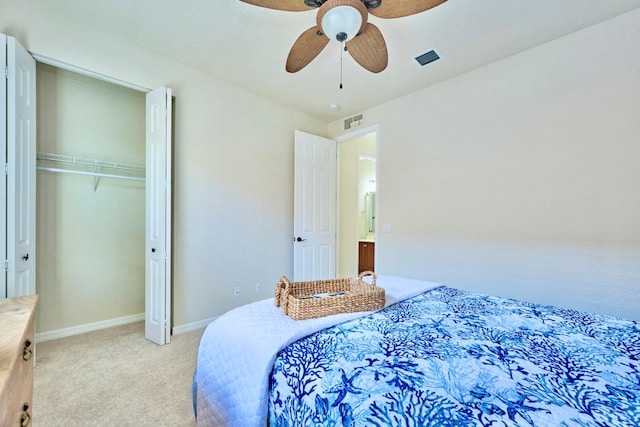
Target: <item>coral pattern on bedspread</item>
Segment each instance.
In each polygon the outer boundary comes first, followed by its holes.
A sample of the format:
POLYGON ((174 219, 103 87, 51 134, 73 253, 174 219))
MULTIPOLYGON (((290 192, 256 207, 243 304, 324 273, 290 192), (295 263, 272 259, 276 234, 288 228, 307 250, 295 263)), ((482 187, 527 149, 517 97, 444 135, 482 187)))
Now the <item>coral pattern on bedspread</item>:
POLYGON ((630 426, 640 426, 640 323, 473 293, 442 287, 394 305, 359 320, 347 322, 311 335, 290 345, 280 352, 274 365, 270 387, 269 426, 630 426))

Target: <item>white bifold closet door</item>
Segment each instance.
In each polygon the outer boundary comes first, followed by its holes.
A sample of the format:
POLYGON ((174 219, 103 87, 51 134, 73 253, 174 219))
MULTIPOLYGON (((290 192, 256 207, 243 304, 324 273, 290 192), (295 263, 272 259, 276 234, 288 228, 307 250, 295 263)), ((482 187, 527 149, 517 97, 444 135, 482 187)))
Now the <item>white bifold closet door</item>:
POLYGON ((158 345, 162 345, 170 343, 171 323, 171 213, 172 189, 171 185, 172 169, 172 146, 171 142, 172 106, 172 98, 171 89, 161 87, 148 93, 146 97, 146 216, 145 297, 145 337, 158 345))
POLYGON ((0 293, 0 297, 13 297, 35 294, 35 257, 35 239, 36 133, 36 100, 35 59, 13 38, 0 33, 0 44, 3 48, 1 69, 5 70, 5 83, 0 85, 0 144, 4 161, 4 184, 2 188, 0 223, 2 227, 4 266, 5 273, 0 293))

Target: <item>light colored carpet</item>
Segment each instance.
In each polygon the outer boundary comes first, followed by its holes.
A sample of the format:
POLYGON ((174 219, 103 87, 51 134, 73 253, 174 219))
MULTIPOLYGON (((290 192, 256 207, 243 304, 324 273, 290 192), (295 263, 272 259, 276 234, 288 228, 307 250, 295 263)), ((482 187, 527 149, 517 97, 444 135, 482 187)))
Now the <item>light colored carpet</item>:
POLYGON ((159 346, 144 339, 144 322, 132 324, 60 339, 38 343, 36 351, 37 361, 34 373, 33 427, 114 426, 193 427, 195 422, 192 404, 192 376, 195 369, 198 345, 204 329, 173 336, 169 345, 159 346))

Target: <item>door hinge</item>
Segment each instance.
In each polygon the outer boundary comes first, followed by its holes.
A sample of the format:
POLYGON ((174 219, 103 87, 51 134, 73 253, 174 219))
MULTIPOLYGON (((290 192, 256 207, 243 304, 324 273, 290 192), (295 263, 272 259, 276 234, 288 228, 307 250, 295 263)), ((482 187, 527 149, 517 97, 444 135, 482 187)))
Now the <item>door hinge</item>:
POLYGON ((9 174, 9 165, 10 164, 6 163, 4 165, 4 174, 8 176, 9 174))
POLYGON ((8 79, 9 75, 9 67, 7 66, 5 66, 4 75, 5 73, 5 79, 8 79))
POLYGON ((4 267, 4 270, 7 271, 8 271, 8 267, 9 265, 8 260, 5 259, 3 263, 4 267))

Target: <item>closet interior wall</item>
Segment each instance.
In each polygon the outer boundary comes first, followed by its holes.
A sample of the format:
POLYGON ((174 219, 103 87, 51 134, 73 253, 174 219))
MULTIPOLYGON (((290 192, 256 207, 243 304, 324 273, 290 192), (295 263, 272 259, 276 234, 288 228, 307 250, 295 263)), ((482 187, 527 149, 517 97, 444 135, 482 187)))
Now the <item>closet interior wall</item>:
MULTIPOLYGON (((37 292, 41 295, 37 316, 37 331, 43 333, 124 318, 142 318, 144 311, 145 183, 141 181, 101 178, 96 188, 94 177, 39 170, 37 174, 37 292)), ((145 94, 44 64, 37 63, 37 152, 140 165, 145 165, 145 94)), ((60 166, 38 160, 38 166, 60 166)))

